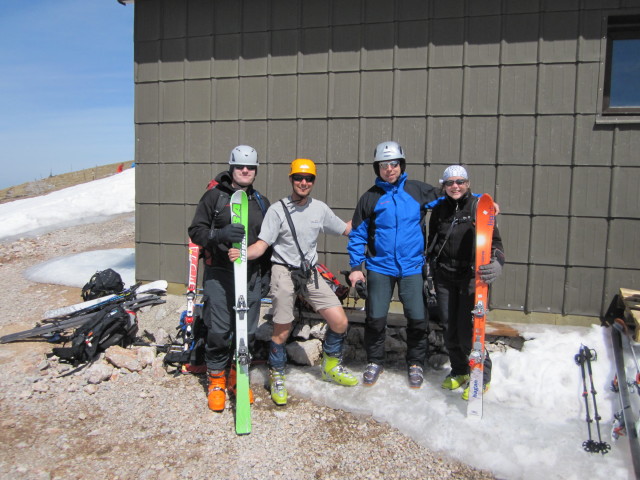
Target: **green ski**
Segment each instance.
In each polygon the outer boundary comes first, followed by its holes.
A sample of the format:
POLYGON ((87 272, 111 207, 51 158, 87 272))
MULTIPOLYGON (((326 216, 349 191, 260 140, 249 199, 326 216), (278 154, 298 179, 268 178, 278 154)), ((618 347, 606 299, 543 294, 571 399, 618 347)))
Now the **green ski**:
POLYGON ((248 199, 246 193, 242 190, 238 190, 231 196, 231 222, 243 224, 245 235, 241 243, 234 243, 233 247, 241 250, 241 255, 235 262, 234 267, 235 289, 236 341, 235 359, 237 376, 236 393, 236 434, 243 435, 251 433, 251 409, 249 395, 250 384, 249 379, 249 369, 251 358, 248 346, 248 331, 247 322, 248 312, 247 281, 247 246, 248 216, 248 199))

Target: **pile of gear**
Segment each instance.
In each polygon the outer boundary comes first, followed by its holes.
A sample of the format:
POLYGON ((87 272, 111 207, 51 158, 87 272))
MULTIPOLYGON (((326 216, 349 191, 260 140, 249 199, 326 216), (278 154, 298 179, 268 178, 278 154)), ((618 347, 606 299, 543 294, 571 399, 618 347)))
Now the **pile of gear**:
POLYGON ((53 348, 53 354, 62 360, 77 365, 90 363, 102 352, 114 345, 125 347, 131 345, 136 341, 138 330, 137 312, 143 307, 166 303, 161 297, 166 295, 167 281, 152 282, 146 285, 136 284, 126 289, 120 275, 111 268, 95 273, 82 289, 83 302, 45 312, 44 319, 31 329, 0 337, 0 343, 8 343, 23 340, 31 340, 41 338, 49 342, 63 345, 53 348))

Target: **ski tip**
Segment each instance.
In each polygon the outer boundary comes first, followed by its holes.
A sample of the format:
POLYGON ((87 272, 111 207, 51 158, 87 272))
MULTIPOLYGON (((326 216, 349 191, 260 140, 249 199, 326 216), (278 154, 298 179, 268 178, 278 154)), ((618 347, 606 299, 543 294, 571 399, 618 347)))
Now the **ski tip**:
POLYGON ((240 436, 241 435, 247 435, 251 433, 251 425, 245 425, 241 426, 236 426, 236 434, 240 436))

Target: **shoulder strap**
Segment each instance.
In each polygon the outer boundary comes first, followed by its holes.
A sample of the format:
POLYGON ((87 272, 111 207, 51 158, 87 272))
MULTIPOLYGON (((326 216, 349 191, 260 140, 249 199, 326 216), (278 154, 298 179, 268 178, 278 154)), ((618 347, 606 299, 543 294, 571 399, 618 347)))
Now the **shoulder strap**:
MULTIPOLYGON (((456 224, 458 223, 458 219, 454 218, 445 236, 444 241, 442 245, 437 254, 433 260, 437 261, 447 242, 456 224)), ((435 241, 437 237, 436 233, 436 237, 432 243, 431 249, 435 248, 435 241)))
POLYGON ((301 267, 305 267, 305 257, 298 242, 297 237, 296 231, 289 212, 287 206, 281 198, 280 203, 282 204, 292 235, 301 257, 301 267))
POLYGON ((478 202, 478 197, 472 195, 472 199, 471 214, 473 224, 475 225, 477 208, 478 202))
POLYGON ((214 216, 213 221, 220 214, 226 205, 227 201, 230 197, 228 194, 220 189, 217 189, 219 193, 219 194, 216 201, 214 209, 214 216))
POLYGON ((259 206, 262 212, 263 216, 263 218, 266 213, 266 209, 261 195, 258 191, 254 189, 253 191, 253 195, 254 195, 259 206))

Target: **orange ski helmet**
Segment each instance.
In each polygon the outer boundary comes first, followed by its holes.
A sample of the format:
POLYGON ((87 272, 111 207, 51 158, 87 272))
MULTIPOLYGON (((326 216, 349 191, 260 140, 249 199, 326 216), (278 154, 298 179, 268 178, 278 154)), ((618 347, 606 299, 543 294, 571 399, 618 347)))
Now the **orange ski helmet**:
POLYGON ((291 165, 289 176, 297 173, 310 174, 316 177, 316 168, 315 164, 312 160, 308 159, 304 159, 300 158, 302 159, 297 159, 292 162, 291 165))

